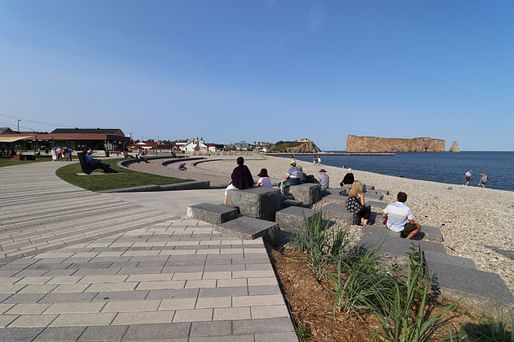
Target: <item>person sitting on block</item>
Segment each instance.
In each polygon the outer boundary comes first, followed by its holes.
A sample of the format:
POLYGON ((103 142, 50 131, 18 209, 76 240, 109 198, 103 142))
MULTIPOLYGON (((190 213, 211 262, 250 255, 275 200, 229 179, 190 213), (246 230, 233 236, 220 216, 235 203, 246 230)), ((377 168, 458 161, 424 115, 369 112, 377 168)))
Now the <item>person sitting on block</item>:
POLYGON ((414 216, 411 209, 405 205, 407 198, 407 194, 403 192, 399 192, 397 196, 397 201, 387 205, 383 212, 384 223, 386 224, 387 228, 394 232, 399 232, 402 238, 412 239, 414 237, 420 232, 421 228, 419 224, 414 221, 414 216))

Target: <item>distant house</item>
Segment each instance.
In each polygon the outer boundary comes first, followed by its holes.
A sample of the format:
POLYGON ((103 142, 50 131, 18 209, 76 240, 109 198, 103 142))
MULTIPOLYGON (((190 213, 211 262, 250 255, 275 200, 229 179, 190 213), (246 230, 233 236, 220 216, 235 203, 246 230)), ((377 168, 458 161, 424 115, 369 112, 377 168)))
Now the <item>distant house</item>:
POLYGON ((184 151, 192 153, 194 152, 203 153, 207 153, 208 151, 208 146, 204 143, 203 138, 197 138, 190 141, 180 149, 184 151))
POLYGON ((226 146, 223 144, 206 143, 209 152, 217 152, 224 151, 226 150, 226 146))
POLYGON ((245 141, 240 141, 242 142, 234 143, 233 145, 236 150, 241 151, 246 151, 251 150, 251 145, 245 141))

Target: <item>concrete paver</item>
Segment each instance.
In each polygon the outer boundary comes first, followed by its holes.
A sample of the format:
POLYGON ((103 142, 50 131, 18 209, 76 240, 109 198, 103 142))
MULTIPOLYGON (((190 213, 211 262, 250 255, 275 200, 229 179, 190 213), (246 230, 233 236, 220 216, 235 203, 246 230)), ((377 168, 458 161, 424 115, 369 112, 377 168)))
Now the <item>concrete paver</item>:
POLYGON ((294 331, 262 240, 246 241, 231 235, 218 232, 208 223, 182 217, 190 203, 210 201, 217 204, 223 197, 223 190, 210 190, 133 194, 97 194, 76 188, 58 180, 53 173, 58 163, 40 163, 26 168, 0 168, 0 214, 8 218, 8 225, 0 224, 0 341, 87 341, 100 340, 125 341, 157 340, 178 341, 252 341, 273 334, 283 334, 284 339, 294 331), (70 202, 66 216, 55 218, 55 202, 70 202), (5 249, 14 253, 11 259, 5 259, 5 249), (259 328, 259 323, 273 327, 267 330, 259 328), (104 204, 109 210, 95 211, 104 204))

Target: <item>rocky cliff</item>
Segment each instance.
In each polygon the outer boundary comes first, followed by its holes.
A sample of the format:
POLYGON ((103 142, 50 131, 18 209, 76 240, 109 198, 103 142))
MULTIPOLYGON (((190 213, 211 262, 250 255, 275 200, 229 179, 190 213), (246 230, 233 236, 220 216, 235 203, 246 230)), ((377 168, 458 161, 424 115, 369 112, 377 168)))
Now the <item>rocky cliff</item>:
POLYGON ((460 147, 458 141, 453 141, 453 142, 449 150, 449 152, 460 152, 460 147))
POLYGON ((321 151, 313 141, 279 141, 271 146, 269 150, 270 152, 293 153, 318 153, 321 151))
POLYGON ((364 136, 358 136, 351 135, 347 136, 346 149, 347 152, 445 152, 445 141, 441 139, 437 139, 422 137, 409 139, 401 138, 387 138, 364 136))

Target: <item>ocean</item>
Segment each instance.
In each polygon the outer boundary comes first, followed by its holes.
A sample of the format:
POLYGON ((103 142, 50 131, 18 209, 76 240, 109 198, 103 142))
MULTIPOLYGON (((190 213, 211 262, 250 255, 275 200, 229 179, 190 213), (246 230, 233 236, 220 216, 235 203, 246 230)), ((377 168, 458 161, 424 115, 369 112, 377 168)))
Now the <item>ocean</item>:
MULTIPOLYGON (((473 170, 472 186, 477 186, 480 172, 485 172, 490 179, 487 187, 501 190, 514 191, 514 152, 463 152, 455 153, 443 152, 441 153, 400 153, 390 156, 329 156, 321 154, 322 163, 330 166, 351 168, 355 169, 394 176, 454 184, 463 184, 465 178, 464 174, 469 169, 473 170)), ((312 162, 313 156, 298 156, 295 158, 308 162, 312 162)))

